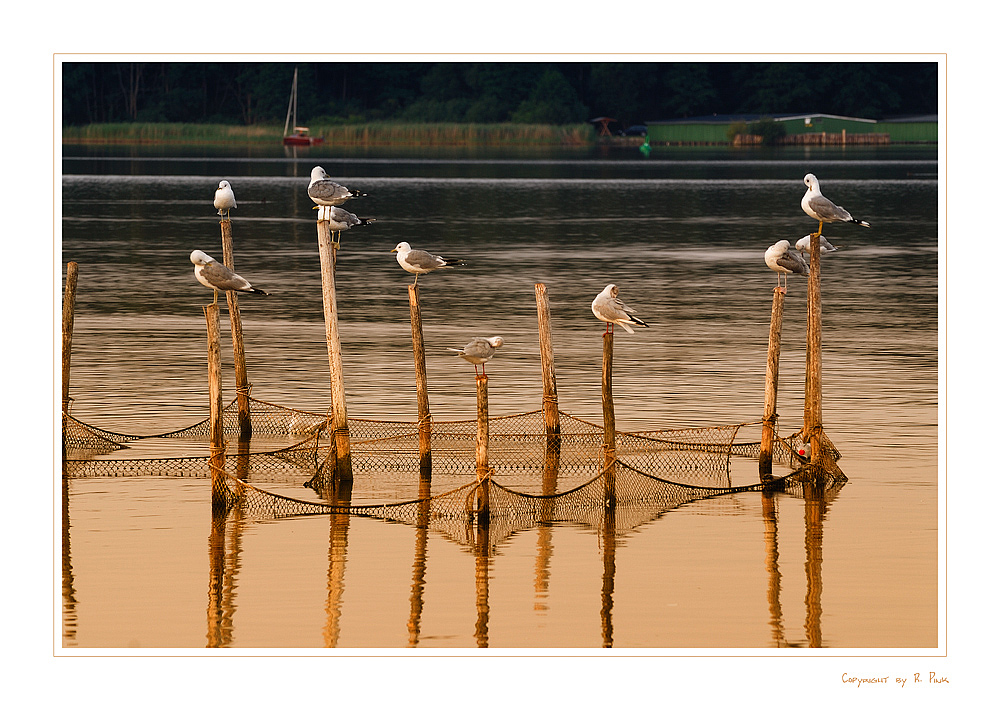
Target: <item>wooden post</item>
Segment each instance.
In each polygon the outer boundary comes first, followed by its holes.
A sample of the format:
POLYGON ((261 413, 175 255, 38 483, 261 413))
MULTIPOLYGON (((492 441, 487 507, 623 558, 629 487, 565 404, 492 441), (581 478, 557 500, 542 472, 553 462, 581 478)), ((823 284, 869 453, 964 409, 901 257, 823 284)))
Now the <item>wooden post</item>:
POLYGON ((543 415, 545 423, 547 438, 557 437, 560 432, 557 391, 554 364, 550 323, 550 311, 547 290, 544 283, 536 283, 535 288, 541 360, 543 389, 543 415))
POLYGON ((335 278, 336 257, 331 238, 331 230, 328 222, 320 219, 317 223, 317 230, 322 280, 324 312, 331 382, 332 423, 336 461, 336 479, 341 480, 353 480, 352 472, 348 422, 338 324, 335 278))
POLYGON ((822 443, 822 385, 821 324, 820 250, 817 239, 812 242, 816 247, 811 249, 810 272, 808 277, 807 312, 806 375, 803 426, 803 440, 811 444, 811 461, 818 461, 822 443))
POLYGON ((612 389, 613 351, 613 331, 607 331, 603 337, 602 394, 602 400, 604 424, 604 459, 605 481, 605 499, 606 507, 611 508, 615 506, 614 487, 614 471, 616 459, 615 440, 615 419, 612 389))
POLYGON ((422 323, 419 300, 419 290, 418 285, 414 283, 408 287, 417 396, 420 472, 422 478, 430 477, 432 461, 431 450, 431 441, 432 427, 427 388, 427 378, 424 343, 422 332, 422 323))
POLYGON ((772 469, 774 440, 777 427, 777 416, 776 409, 782 320, 783 316, 784 290, 778 286, 774 290, 772 307, 766 370, 765 399, 759 467, 760 482, 765 483, 773 479, 772 469))
POLYGON ((222 386, 221 375, 221 357, 219 319, 219 308, 217 304, 203 306, 207 325, 209 398, 210 402, 210 444, 213 449, 224 447, 222 386))
POLYGON ((69 392, 70 388, 70 369, 75 312, 75 300, 78 278, 78 263, 70 261, 67 265, 66 281, 65 285, 62 318, 62 409, 63 413, 68 413, 70 398, 69 392))
MULTIPOLYGON (((237 398, 239 439, 248 439, 253 435, 249 408, 249 386, 246 368, 242 324, 237 293, 227 290, 226 295, 234 355, 234 364, 237 398)), ((223 258, 224 265, 230 269, 235 270, 232 240, 232 223, 228 218, 220 222, 221 227, 223 258)))
POLYGON ((476 473, 480 483, 478 493, 479 500, 477 506, 479 521, 488 520, 489 514, 489 473, 488 450, 489 432, 488 409, 488 376, 476 374, 477 394, 477 423, 476 446, 476 473))

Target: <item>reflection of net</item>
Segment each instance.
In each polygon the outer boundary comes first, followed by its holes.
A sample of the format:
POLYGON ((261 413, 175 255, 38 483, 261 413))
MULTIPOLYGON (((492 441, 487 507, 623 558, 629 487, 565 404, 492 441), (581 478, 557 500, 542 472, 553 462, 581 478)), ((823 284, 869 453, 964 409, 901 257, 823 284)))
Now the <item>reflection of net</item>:
MULTIPOLYGON (((610 485, 604 467, 604 435, 601 427, 562 413, 557 443, 548 440, 540 410, 489 420, 489 476, 486 483, 490 525, 513 531, 545 522, 573 521, 597 525, 612 508, 615 528, 633 527, 681 503, 718 494, 761 489, 761 485, 734 487, 729 477, 732 457, 755 458, 760 455, 760 422, 723 426, 616 434, 616 463, 610 485)), ((476 477, 476 421, 433 422, 431 440, 434 488, 418 491, 420 459, 417 423, 350 419, 351 467, 355 480, 374 482, 368 499, 385 500, 385 504, 342 506, 278 495, 257 487, 270 481, 302 485, 324 470, 332 452, 327 417, 251 399, 250 417, 255 440, 286 442, 262 452, 228 442, 224 469, 212 478, 215 499, 257 518, 340 512, 447 528, 448 535, 465 540, 482 491, 476 477)), ((127 435, 101 430, 64 415, 65 475, 69 477, 120 476, 210 477, 209 456, 129 457, 130 449, 150 440, 173 441, 186 438, 208 449, 208 421, 158 436, 127 435)), ((796 436, 775 440, 774 464, 800 465, 793 448, 801 443, 796 436)), ((230 438, 238 434, 236 400, 223 411, 224 429, 230 438)), ((835 462, 840 455, 829 441, 821 458, 829 463, 835 481, 843 478, 835 462)), ((788 490, 795 480, 786 476, 777 482, 788 490)))
POLYGON ((759 490, 761 485, 712 488, 675 483, 649 475, 620 462, 613 467, 612 486, 608 487, 605 471, 567 492, 548 495, 533 495, 515 491, 488 478, 484 482, 474 481, 436 496, 397 503, 377 505, 342 505, 304 501, 267 492, 227 474, 213 478, 213 494, 228 507, 239 507, 245 519, 266 519, 315 514, 349 514, 411 524, 441 532, 464 544, 473 544, 484 527, 481 511, 482 487, 489 488, 485 495, 488 502, 488 534, 493 544, 519 530, 533 528, 540 524, 574 522, 596 529, 613 528, 616 533, 631 530, 673 508, 695 500, 730 493, 759 490))

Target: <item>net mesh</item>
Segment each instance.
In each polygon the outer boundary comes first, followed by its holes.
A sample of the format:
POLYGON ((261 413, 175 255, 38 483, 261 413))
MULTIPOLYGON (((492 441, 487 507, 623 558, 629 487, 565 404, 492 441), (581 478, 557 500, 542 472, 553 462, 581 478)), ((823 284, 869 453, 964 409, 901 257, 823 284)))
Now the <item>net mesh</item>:
MULTIPOLYGON (((179 430, 153 435, 134 435, 105 431, 63 413, 64 475, 73 478, 108 476, 157 476, 212 477, 213 505, 239 509, 244 517, 262 519, 315 514, 349 514, 429 526, 465 543, 475 541, 485 515, 492 539, 545 522, 571 522, 607 527, 609 510, 616 530, 632 529, 671 508, 700 498, 764 488, 760 483, 735 487, 730 479, 735 460, 752 467, 760 453, 761 421, 724 426, 616 433, 614 463, 607 465, 603 427, 560 412, 558 438, 547 437, 542 410, 489 419, 489 472, 476 472, 476 420, 433 422, 431 436, 432 475, 422 479, 418 424, 350 418, 351 464, 355 504, 315 500, 264 489, 265 484, 314 488, 319 495, 328 494, 333 449, 329 416, 249 399, 253 443, 232 441, 240 433, 236 399, 222 411, 227 447, 223 457, 208 456, 209 420, 179 430), (185 455, 163 455, 163 449, 181 445, 185 455)), ((841 455, 825 436, 823 450, 808 463, 795 453, 804 444, 799 433, 774 440, 773 463, 789 469, 767 486, 800 493, 803 486, 830 488, 846 480, 836 463, 841 455)))

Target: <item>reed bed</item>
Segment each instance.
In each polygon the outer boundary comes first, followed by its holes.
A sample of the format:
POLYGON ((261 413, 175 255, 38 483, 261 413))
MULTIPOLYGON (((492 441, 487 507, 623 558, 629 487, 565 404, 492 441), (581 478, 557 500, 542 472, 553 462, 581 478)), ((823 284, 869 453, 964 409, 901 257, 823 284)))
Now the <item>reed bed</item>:
MULTIPOLYGON (((596 142, 595 130, 589 124, 547 125, 503 123, 498 124, 418 123, 379 122, 360 124, 312 124, 310 134, 323 137, 325 145, 375 146, 379 145, 422 146, 490 145, 586 146, 596 142)), ((110 123, 63 127, 62 143, 223 143, 234 144, 279 142, 282 136, 282 126, 241 126, 213 124, 154 123, 110 123)))

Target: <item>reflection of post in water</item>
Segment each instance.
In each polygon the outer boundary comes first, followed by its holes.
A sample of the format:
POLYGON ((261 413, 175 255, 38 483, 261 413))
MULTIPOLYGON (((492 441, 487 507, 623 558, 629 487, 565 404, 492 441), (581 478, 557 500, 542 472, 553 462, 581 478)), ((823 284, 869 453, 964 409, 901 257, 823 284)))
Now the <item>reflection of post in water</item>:
POLYGON ((431 441, 432 427, 427 386, 427 379, 425 353, 422 329, 422 321, 420 309, 418 284, 414 283, 408 286, 411 321, 411 327, 414 355, 417 398, 419 446, 420 474, 421 478, 429 478, 431 474, 432 459, 431 454, 431 441))
POLYGON ((421 477, 418 495, 418 508, 416 526, 416 538, 413 571, 413 582, 411 586, 410 603, 410 616, 407 624, 409 647, 415 647, 419 644, 420 626, 423 604, 423 592, 425 583, 427 548, 430 507, 430 477, 421 477))
MULTIPOLYGON (((327 588, 328 592, 325 608, 326 622, 323 631, 324 647, 329 648, 337 648, 340 629, 339 623, 343 595, 348 543, 348 531, 350 520, 350 514, 346 512, 335 512, 330 514, 330 534, 328 576, 327 588)), ((351 500, 351 481, 347 481, 331 492, 330 504, 349 508, 351 500)))
POLYGON ((478 648, 489 648, 488 624, 489 620, 489 596, 490 550, 488 517, 486 521, 474 523, 476 532, 475 545, 476 565, 475 569, 477 621, 475 627, 475 634, 478 648))
POLYGON ((557 482, 560 459, 560 438, 556 436, 546 440, 542 477, 541 498, 539 502, 539 517, 537 551, 535 567, 535 592, 536 598, 535 611, 545 611, 549 607, 541 600, 548 595, 549 571, 553 549, 552 544, 553 529, 551 524, 555 503, 554 496, 557 490, 557 482))
POLYGON ((63 645, 75 645, 77 626, 77 618, 76 609, 77 601, 75 597, 74 578, 70 548, 71 537, 70 533, 69 490, 69 479, 64 475, 62 479, 61 491, 62 499, 62 604, 63 630, 63 645))
POLYGON ((787 647, 783 625, 780 600, 781 578, 780 568, 778 562, 777 515, 775 494, 768 491, 762 491, 762 517, 764 522, 765 536, 765 565, 768 578, 767 600, 775 648, 787 647))
POLYGON ((601 613, 602 645, 606 648, 613 648, 613 630, 612 615, 615 569, 616 540, 615 535, 615 507, 607 507, 604 513, 601 534, 603 545, 603 558, 604 568, 602 581, 601 604, 601 613))
POLYGON ((821 617, 823 524, 827 508, 827 502, 822 484, 815 486, 807 484, 805 488, 805 547, 806 595, 805 599, 806 613, 805 629, 809 647, 814 648, 822 647, 821 617))

